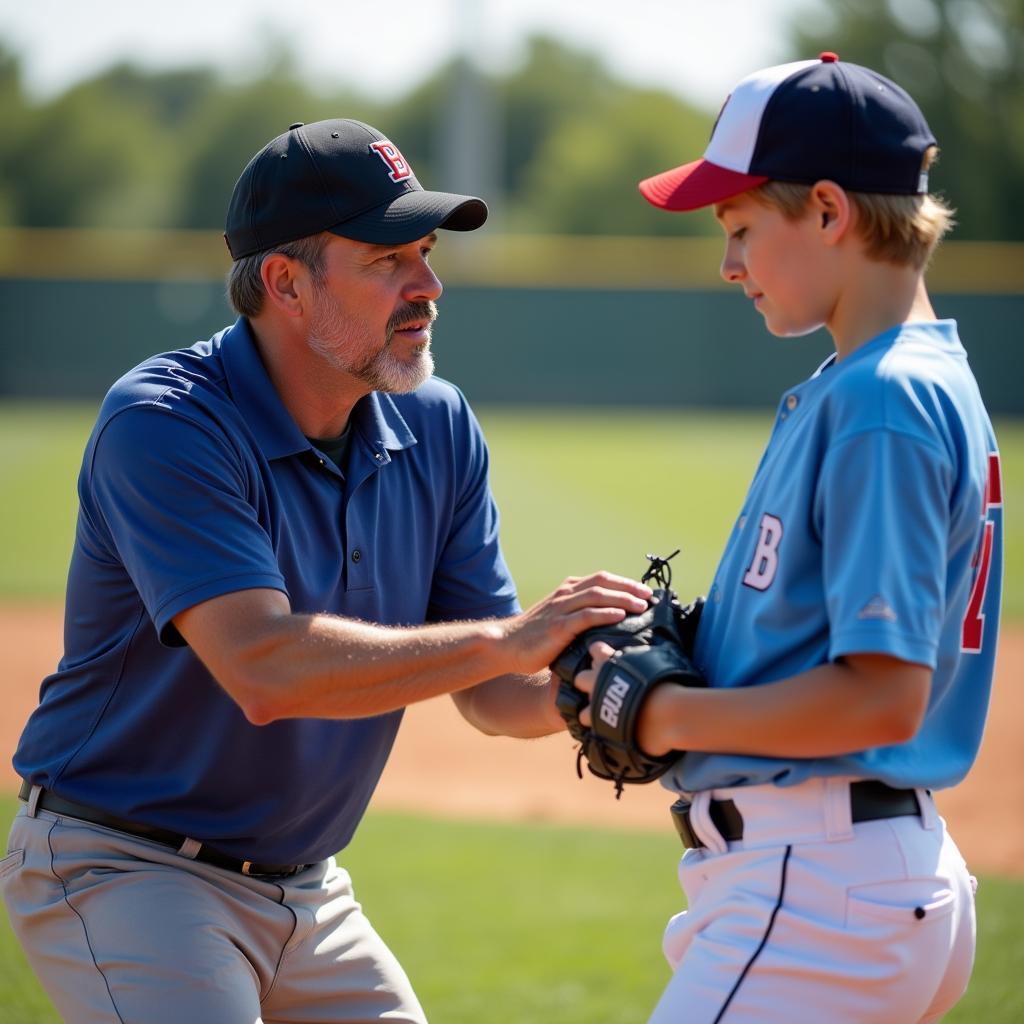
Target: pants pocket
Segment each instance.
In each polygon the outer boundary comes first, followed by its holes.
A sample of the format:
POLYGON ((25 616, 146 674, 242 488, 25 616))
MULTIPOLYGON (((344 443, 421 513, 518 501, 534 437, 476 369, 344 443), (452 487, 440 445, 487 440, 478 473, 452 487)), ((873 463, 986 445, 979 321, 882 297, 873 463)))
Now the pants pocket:
POLYGON ((930 1008, 941 1002, 948 1010, 963 991, 973 958, 973 941, 962 927, 963 915, 957 890, 950 879, 932 878, 859 886, 848 890, 846 931, 852 948, 860 950, 861 962, 872 962, 872 990, 891 1017, 864 1015, 864 1019, 881 1019, 915 1021, 925 1018, 930 1008))
POLYGON ((851 887, 847 895, 847 925, 852 927, 878 925, 898 926, 902 923, 909 929, 919 922, 934 921, 952 913, 956 905, 956 893, 945 880, 930 879, 904 880, 851 887))
POLYGON ((0 862, 0 883, 24 863, 25 852, 22 848, 8 853, 0 862))

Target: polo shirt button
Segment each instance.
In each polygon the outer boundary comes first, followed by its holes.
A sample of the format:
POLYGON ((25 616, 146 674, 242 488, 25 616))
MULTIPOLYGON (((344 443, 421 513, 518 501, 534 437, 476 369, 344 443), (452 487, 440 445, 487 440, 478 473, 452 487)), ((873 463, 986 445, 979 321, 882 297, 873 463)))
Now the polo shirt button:
POLYGON ((374 455, 375 460, 379 462, 383 461, 384 457, 382 453, 378 452, 374 455))
POLYGON ((358 563, 361 559, 362 555, 360 549, 354 549, 351 554, 352 562, 358 563))
POLYGON ((786 405, 789 410, 794 410, 797 406, 799 401, 798 397, 794 394, 790 394, 786 400, 786 405))

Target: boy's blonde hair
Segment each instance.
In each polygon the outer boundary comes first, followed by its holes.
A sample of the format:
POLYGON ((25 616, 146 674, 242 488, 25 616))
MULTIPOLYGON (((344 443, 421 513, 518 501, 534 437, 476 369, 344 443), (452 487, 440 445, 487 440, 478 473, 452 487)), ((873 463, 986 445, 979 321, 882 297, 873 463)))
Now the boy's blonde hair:
MULTIPOLYGON (((865 254, 872 259, 922 269, 926 266, 939 242, 954 224, 954 211, 941 199, 930 194, 900 195, 849 191, 848 195, 856 211, 856 228, 865 244, 865 254)), ((755 200, 779 209, 787 219, 796 220, 804 214, 812 186, 772 180, 750 191, 755 200)), ((937 147, 930 147, 925 154, 922 169, 926 171, 937 156, 937 147)))

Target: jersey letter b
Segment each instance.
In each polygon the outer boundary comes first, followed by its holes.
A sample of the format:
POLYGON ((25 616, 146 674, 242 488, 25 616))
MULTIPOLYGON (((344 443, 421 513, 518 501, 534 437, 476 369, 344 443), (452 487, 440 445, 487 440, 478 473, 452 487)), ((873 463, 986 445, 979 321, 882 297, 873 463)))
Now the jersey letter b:
POLYGON ((745 585, 760 591, 767 590, 771 585, 777 572, 779 561, 778 549, 783 535, 783 523, 776 517, 766 513, 761 517, 759 537, 752 561, 742 580, 745 585))

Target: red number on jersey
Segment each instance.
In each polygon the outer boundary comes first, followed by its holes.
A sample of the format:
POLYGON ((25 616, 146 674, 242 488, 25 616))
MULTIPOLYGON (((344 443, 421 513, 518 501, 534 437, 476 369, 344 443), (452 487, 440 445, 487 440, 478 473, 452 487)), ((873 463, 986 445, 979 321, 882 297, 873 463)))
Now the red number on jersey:
POLYGON ((982 517, 985 521, 982 539, 974 560, 976 574, 963 624, 961 649, 965 652, 977 653, 982 650, 985 618, 983 608, 989 580, 995 531, 995 523, 988 518, 989 509, 1002 505, 1000 460, 998 453, 990 453, 988 463, 988 477, 985 500, 982 517))

